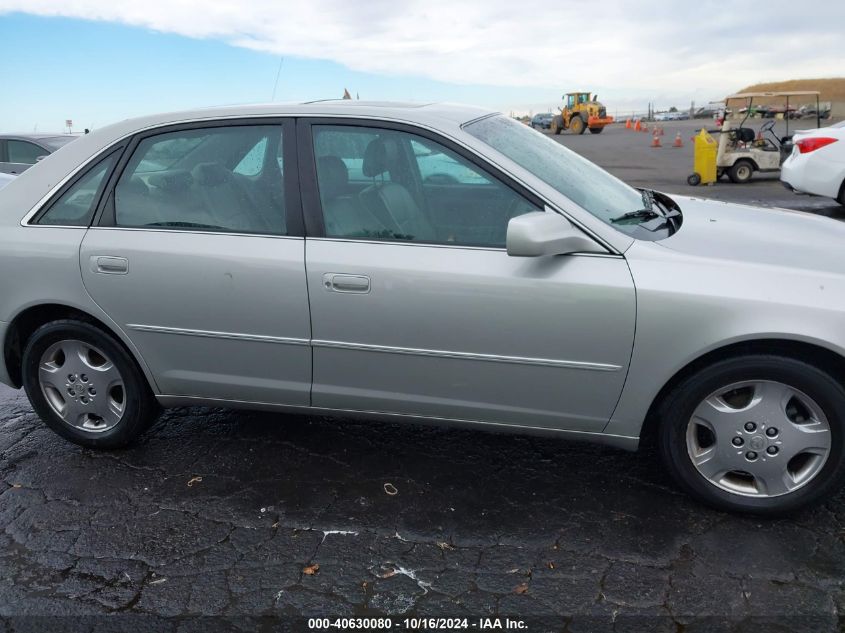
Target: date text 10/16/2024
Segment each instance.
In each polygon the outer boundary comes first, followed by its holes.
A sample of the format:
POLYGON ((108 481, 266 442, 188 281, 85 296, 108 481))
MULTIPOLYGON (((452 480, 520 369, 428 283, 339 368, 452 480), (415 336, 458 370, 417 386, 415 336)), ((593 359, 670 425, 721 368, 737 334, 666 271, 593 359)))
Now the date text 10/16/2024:
POLYGON ((528 625, 522 620, 517 618, 484 617, 476 619, 464 618, 406 618, 395 621, 390 617, 367 618, 356 618, 309 618, 308 623, 308 630, 324 630, 337 629, 374 631, 395 629, 410 630, 526 630, 528 625))

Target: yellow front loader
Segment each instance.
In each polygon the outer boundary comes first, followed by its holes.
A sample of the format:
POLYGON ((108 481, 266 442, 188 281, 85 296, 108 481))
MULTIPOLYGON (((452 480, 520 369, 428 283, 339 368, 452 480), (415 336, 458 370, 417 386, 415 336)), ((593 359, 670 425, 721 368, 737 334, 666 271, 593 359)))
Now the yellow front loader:
POLYGON ((592 134, 600 134, 605 126, 613 122, 613 118, 607 115, 605 106, 597 101, 597 95, 592 95, 588 92, 567 93, 564 97, 565 104, 558 115, 554 116, 551 123, 550 130, 553 134, 559 134, 564 130, 568 130, 574 134, 583 134, 588 128, 592 134))

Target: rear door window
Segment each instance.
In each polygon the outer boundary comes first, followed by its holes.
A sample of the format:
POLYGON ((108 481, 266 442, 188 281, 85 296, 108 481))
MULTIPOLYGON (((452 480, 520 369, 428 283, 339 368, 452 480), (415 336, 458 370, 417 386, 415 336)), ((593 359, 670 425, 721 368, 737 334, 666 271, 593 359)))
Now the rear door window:
POLYGON ((114 202, 115 226, 137 228, 160 228, 282 235, 286 234, 283 179, 280 161, 275 160, 281 143, 282 127, 274 125, 247 125, 184 130, 151 136, 141 140, 116 184, 114 202))

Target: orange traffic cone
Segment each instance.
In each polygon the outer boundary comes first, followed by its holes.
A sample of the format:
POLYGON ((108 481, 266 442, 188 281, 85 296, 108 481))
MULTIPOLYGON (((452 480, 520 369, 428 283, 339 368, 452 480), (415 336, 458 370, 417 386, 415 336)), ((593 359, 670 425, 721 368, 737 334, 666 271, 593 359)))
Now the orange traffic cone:
POLYGON ((632 127, 632 123, 630 118, 629 117, 626 121, 625 128, 627 129, 631 129, 632 127))
POLYGON ((638 132, 642 131, 642 125, 640 119, 636 119, 636 121, 633 129, 638 132))
POLYGON ((672 147, 677 148, 683 148, 684 146, 680 131, 678 132, 673 142, 673 143, 672 147))
POLYGON ((665 132, 663 127, 661 126, 656 128, 660 136, 664 136, 665 132))
POLYGON ((643 132, 647 133, 649 130, 648 125, 647 127, 647 123, 646 125, 642 125, 641 130, 643 132))
POLYGON ((652 148, 661 148, 662 144, 660 140, 660 137, 656 129, 655 130, 652 140, 651 145, 652 148))

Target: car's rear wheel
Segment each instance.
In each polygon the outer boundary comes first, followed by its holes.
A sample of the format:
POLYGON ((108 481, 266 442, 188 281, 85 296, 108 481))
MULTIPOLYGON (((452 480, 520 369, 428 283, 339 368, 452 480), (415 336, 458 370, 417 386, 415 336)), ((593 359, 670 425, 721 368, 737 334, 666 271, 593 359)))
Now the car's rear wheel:
POLYGON ((92 324, 74 320, 62 320, 46 324, 35 331, 28 341, 23 356, 23 381, 26 392, 36 412, 51 429, 72 442, 89 447, 113 448, 126 445, 138 436, 157 416, 159 409, 147 382, 134 360, 117 341, 92 324))
POLYGON ((765 355, 739 357, 718 362, 692 375, 676 387, 661 405, 660 450, 665 464, 683 488, 699 499, 721 509, 769 515, 787 514, 823 500, 840 487, 845 479, 845 390, 833 377, 812 365, 789 358, 765 355))

